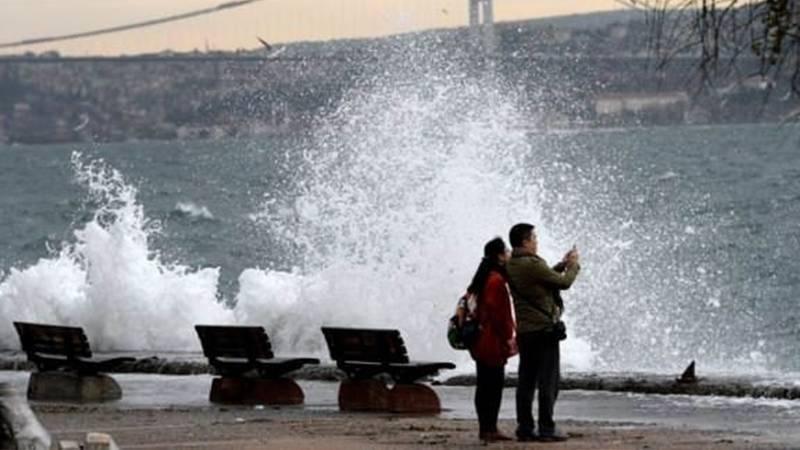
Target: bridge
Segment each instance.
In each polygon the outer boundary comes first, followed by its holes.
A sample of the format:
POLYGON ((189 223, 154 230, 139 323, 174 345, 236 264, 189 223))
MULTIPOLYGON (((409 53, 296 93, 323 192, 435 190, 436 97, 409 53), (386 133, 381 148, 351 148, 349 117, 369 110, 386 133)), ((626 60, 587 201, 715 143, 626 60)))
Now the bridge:
MULTIPOLYGON (((51 44, 81 39, 95 38, 100 36, 136 30, 163 25, 241 8, 263 2, 263 0, 235 0, 221 3, 215 6, 124 24, 65 34, 27 38, 8 42, 0 42, 0 50, 22 48, 45 44, 51 44)), ((494 0, 466 0, 468 11, 467 23, 474 31, 472 35, 481 45, 487 53, 492 53, 494 49, 494 34, 493 30, 494 18, 494 0)), ((442 8, 441 14, 449 14, 447 9, 442 8)))

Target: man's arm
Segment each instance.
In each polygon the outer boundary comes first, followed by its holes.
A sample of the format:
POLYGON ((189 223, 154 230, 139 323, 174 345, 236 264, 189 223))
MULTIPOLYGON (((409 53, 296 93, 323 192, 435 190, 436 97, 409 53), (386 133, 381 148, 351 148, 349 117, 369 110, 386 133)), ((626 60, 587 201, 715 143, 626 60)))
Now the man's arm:
POLYGON ((560 273, 549 267, 542 261, 534 261, 531 267, 531 276, 541 282, 561 290, 566 290, 570 288, 576 277, 581 267, 577 263, 564 265, 564 272, 560 273))

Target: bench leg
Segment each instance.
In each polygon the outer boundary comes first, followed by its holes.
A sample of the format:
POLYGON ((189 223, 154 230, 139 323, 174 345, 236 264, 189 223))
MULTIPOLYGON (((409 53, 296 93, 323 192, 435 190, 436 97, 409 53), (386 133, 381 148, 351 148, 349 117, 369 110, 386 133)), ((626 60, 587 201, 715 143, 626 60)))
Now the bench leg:
POLYGON ((375 379, 348 379, 342 381, 339 388, 338 399, 340 410, 345 411, 387 411, 389 406, 389 389, 383 381, 375 379))
POLYGON ((293 380, 286 378, 264 379, 248 378, 218 377, 213 379, 209 399, 212 403, 233 404, 293 405, 302 404, 304 400, 304 393, 298 384, 293 380))
POLYGON ((40 401, 57 401, 82 403, 101 402, 116 400, 122 398, 122 391, 117 382, 111 377, 105 374, 87 375, 80 375, 76 373, 64 372, 32 372, 29 381, 27 396, 29 400, 40 401))
POLYGON ((389 397, 389 411, 396 413, 415 413, 436 414, 441 411, 440 401, 435 391, 427 385, 412 383, 407 384, 397 384, 390 390, 389 397))

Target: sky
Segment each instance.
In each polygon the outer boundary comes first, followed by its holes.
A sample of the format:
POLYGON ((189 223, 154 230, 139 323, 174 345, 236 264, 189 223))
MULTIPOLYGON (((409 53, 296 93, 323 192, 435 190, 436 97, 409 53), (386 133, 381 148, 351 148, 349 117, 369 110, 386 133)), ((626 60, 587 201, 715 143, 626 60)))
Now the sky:
MULTIPOLYGON (((76 40, 0 50, 0 54, 56 50, 65 55, 110 55, 148 53, 169 49, 174 51, 251 49, 259 46, 256 35, 272 43, 343 38, 380 36, 425 29, 463 26, 468 22, 468 0, 262 0, 257 3, 208 15, 157 26, 76 40)), ((26 39, 79 32, 119 25, 216 6, 228 0, 0 0, 0 43, 13 42, 26 39)), ((494 0, 495 21, 507 21, 617 9, 621 7, 617 0, 494 0)))

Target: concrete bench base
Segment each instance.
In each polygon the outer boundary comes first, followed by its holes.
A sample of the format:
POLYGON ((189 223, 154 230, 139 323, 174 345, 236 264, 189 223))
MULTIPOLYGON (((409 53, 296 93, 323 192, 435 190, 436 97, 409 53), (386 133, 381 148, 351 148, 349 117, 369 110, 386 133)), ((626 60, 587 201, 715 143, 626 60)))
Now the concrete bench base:
POLYGON ((338 394, 338 402, 341 411, 387 411, 389 407, 389 390, 384 382, 376 379, 352 380, 348 379, 341 382, 338 394))
POLYGON ((41 401, 56 401, 86 403, 112 401, 122 398, 122 390, 116 381, 111 377, 105 374, 89 375, 81 375, 69 372, 33 372, 30 377, 27 394, 28 400, 41 401))
POLYGON ((266 379, 248 378, 218 377, 213 380, 209 398, 212 403, 233 404, 294 405, 304 403, 304 393, 298 384, 293 380, 286 378, 266 379))
POLYGON ((385 412, 416 414, 420 413, 433 414, 439 413, 441 409, 440 401, 434 390, 424 384, 397 384, 390 389, 383 381, 375 379, 367 379, 363 380, 345 380, 341 382, 338 395, 338 399, 340 410, 345 411, 385 412))
POLYGON ((427 385, 419 384, 396 384, 390 391, 389 411, 396 413, 414 413, 437 414, 441 411, 440 401, 435 391, 427 385))

